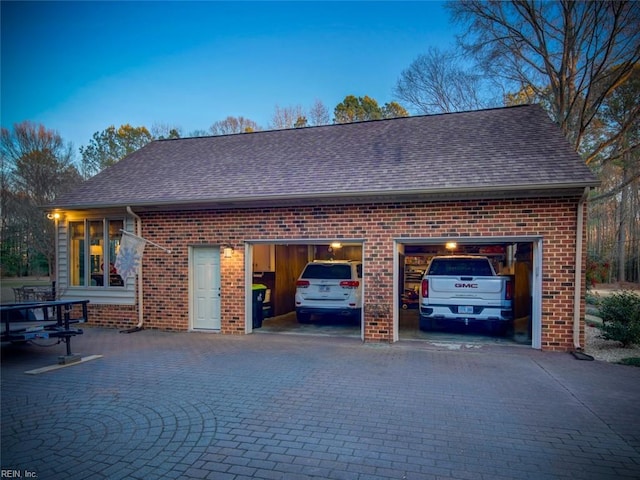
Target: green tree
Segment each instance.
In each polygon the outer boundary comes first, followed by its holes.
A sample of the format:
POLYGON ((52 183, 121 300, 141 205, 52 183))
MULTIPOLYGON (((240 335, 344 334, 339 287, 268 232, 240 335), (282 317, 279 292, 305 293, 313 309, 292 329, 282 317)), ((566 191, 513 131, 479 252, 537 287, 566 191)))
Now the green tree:
POLYGON ((353 95, 347 95, 344 100, 335 107, 334 112, 334 123, 340 124, 389 118, 393 118, 401 116, 408 116, 408 112, 402 106, 395 102, 387 103, 384 107, 380 107, 375 99, 367 96, 361 97, 356 97, 353 95))
POLYGON ((4 127, 0 131, 0 149, 2 161, 2 203, 1 207, 2 223, 2 265, 10 270, 4 273, 24 274, 32 273, 34 262, 38 256, 45 257, 51 273, 54 263, 55 248, 53 224, 41 208, 54 200, 57 195, 71 189, 81 182, 81 178, 72 160, 72 148, 70 144, 65 144, 57 132, 29 122, 15 124, 12 131, 4 127))
POLYGON ((386 119, 393 118, 406 117, 410 116, 407 110, 397 102, 391 101, 393 102, 386 103, 382 108, 382 117, 386 119))
POLYGON ((114 126, 110 126, 102 132, 95 132, 88 146, 80 148, 82 173, 85 179, 93 175, 116 163, 126 156, 143 147, 154 139, 151 133, 144 126, 134 127, 126 123, 118 128, 114 126))

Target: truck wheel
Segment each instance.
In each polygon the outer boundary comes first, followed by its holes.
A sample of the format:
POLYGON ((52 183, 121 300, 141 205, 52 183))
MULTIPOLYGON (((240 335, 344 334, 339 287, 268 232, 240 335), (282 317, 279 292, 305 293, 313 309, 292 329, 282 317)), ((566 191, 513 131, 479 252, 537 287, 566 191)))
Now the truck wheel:
POLYGON ((310 319, 311 315, 307 313, 297 313, 296 316, 297 317, 297 321, 302 324, 311 322, 310 321, 310 319))

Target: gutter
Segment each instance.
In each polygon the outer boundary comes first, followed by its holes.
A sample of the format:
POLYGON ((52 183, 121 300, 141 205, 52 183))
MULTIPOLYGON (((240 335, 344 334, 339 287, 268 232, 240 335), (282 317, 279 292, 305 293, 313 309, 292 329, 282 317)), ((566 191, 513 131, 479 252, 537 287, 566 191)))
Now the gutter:
MULTIPOLYGON (((144 329, 143 328, 144 309, 143 306, 143 282, 142 267, 141 265, 137 275, 138 283, 137 287, 138 295, 138 312, 139 320, 137 326, 125 332, 130 333, 144 329)), ((138 215, 134 213, 130 206, 126 206, 127 211, 135 220, 136 235, 141 238, 141 219, 138 215)))
POLYGON ((579 201, 577 209, 576 246, 575 270, 574 293, 574 307, 573 330, 573 336, 574 350, 573 354, 577 359, 588 360, 593 360, 593 357, 583 353, 583 349, 580 343, 580 322, 582 279, 582 270, 583 264, 582 260, 583 252, 584 207, 589 193, 589 187, 585 187, 583 194, 579 201))
MULTIPOLYGON (((164 200, 156 199, 129 202, 129 204, 142 209, 165 209, 169 207, 185 208, 196 206, 207 209, 262 208, 266 205, 273 206, 292 206, 343 203, 364 203, 398 201, 434 201, 456 199, 511 198, 546 197, 580 192, 583 188, 597 186, 599 182, 583 181, 582 182, 550 184, 520 184, 501 186, 464 186, 399 190, 370 190, 343 192, 323 192, 287 194, 266 194, 251 196, 232 196, 224 198, 199 198, 164 200)), ((70 204, 50 205, 54 208, 64 208, 76 210, 91 210, 95 209, 122 208, 123 203, 87 204, 70 204)))

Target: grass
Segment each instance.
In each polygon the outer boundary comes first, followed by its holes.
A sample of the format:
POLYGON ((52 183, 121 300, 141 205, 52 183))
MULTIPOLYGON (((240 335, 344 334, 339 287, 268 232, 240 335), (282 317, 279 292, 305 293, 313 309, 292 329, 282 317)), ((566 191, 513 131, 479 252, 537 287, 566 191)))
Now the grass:
POLYGON ((3 287, 10 287, 8 288, 19 287, 25 285, 43 286, 50 285, 50 280, 46 277, 42 277, 38 278, 34 277, 4 277, 0 280, 3 287))
POLYGON ((628 358, 624 358, 617 362, 619 364, 631 366, 640 367, 640 357, 630 357, 628 358))

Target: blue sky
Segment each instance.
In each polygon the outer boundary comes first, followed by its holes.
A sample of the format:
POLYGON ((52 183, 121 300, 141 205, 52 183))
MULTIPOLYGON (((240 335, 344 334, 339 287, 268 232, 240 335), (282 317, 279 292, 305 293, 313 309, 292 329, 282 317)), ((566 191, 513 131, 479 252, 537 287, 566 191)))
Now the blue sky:
POLYGON ((207 130, 211 124, 228 116, 244 116, 267 128, 277 105, 309 107, 319 98, 330 111, 348 95, 371 96, 381 104, 394 100, 392 90, 403 69, 430 46, 453 47, 454 33, 441 2, 50 2, 1 2, 1 124, 10 129, 14 123, 29 119, 59 133, 66 142, 73 142, 75 151, 90 142, 93 133, 126 123, 151 128, 154 123, 181 127, 184 136, 195 130, 207 130))

